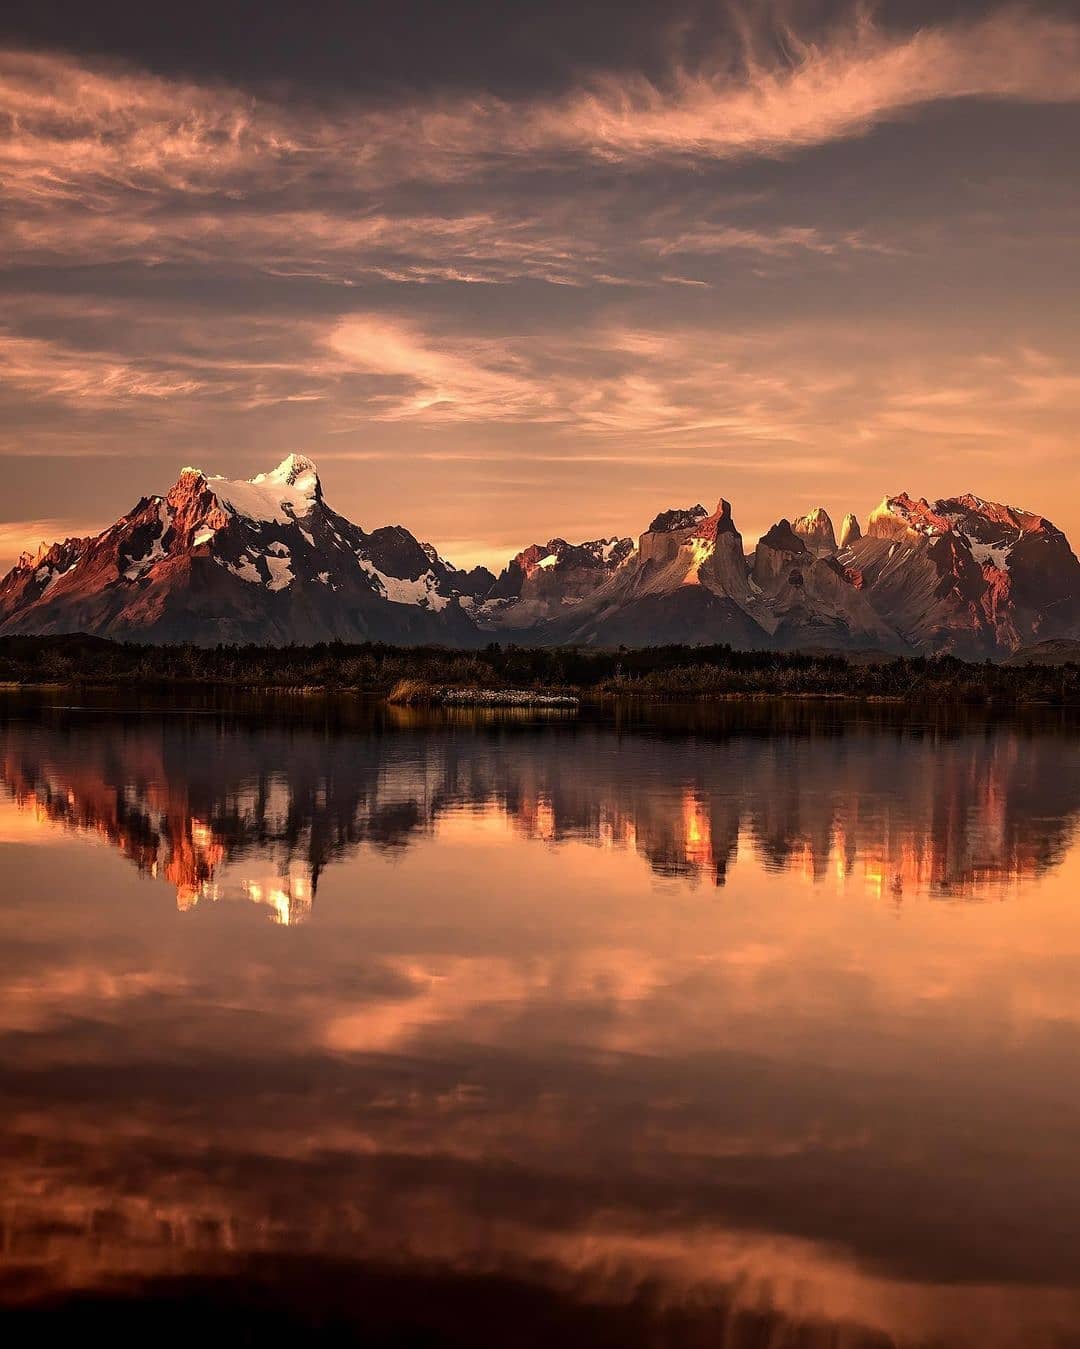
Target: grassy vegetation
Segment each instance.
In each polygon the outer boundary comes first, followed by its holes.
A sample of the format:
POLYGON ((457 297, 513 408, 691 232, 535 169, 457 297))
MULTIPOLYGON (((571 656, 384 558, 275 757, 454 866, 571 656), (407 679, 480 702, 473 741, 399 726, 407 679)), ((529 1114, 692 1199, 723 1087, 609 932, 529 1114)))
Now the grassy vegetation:
POLYGON ((251 688, 351 690, 385 695, 402 681, 449 687, 520 688, 588 696, 614 694, 676 699, 737 696, 806 695, 881 698, 923 702, 1080 705, 1080 665, 1050 666, 967 663, 950 657, 870 661, 839 656, 735 651, 728 647, 660 647, 637 650, 534 649, 494 644, 475 653, 428 647, 405 649, 374 643, 360 645, 326 644, 308 647, 147 646, 72 635, 68 637, 10 637, 0 639, 0 683, 23 685, 57 684, 159 687, 214 684, 251 688))
POLYGON ((404 678, 396 681, 387 694, 387 700, 390 704, 398 706, 407 706, 424 705, 430 702, 434 685, 426 681, 412 678, 404 678))

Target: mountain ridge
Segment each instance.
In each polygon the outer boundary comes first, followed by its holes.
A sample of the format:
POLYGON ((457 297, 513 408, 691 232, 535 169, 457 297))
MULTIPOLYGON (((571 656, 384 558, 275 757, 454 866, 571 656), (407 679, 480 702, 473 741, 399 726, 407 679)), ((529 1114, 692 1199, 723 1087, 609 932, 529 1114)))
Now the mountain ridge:
POLYGON ((747 553, 728 501, 661 510, 638 537, 608 535, 575 544, 558 535, 520 550, 496 576, 486 568, 458 569, 400 523, 365 530, 328 506, 314 461, 293 453, 274 469, 237 481, 185 466, 166 495, 143 496, 128 513, 97 535, 62 540, 21 557, 0 583, 0 634, 81 632, 140 641, 291 643, 370 640, 474 648, 501 637, 525 645, 639 646, 674 643, 919 654, 946 652, 972 658, 1002 658, 1040 642, 1080 640, 1080 565, 1065 536, 1045 515, 965 493, 932 501, 902 493, 884 497, 862 527, 851 512, 838 532, 822 506, 791 520, 782 514, 747 553))

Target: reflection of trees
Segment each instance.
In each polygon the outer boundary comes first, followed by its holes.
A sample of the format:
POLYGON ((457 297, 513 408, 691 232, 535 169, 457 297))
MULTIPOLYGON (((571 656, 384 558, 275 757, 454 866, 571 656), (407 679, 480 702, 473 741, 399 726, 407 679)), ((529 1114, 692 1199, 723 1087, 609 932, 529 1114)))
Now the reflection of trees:
POLYGON ((916 886, 941 894, 964 894, 1038 873, 1060 860, 1080 806, 1076 732, 1059 726, 911 725, 895 719, 812 715, 757 708, 739 720, 728 710, 693 713, 697 723, 625 720, 617 728, 579 723, 405 719, 365 729, 195 717, 97 717, 11 721, 2 727, 2 780, 20 806, 67 827, 98 833, 145 872, 172 882, 183 907, 217 895, 224 864, 250 878, 234 884, 287 921, 305 916, 325 866, 365 845, 385 851, 402 847, 458 806, 502 812, 523 835, 541 841, 579 839, 599 846, 636 849, 659 875, 722 882, 740 848, 750 849, 765 868, 857 880, 884 894, 916 886))

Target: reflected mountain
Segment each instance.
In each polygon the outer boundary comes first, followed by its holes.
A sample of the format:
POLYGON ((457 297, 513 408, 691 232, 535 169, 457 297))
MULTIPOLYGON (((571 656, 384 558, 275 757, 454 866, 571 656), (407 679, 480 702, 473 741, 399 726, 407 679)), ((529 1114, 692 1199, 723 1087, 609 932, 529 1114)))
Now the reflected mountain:
POLYGON ((716 708, 642 726, 630 717, 591 722, 468 716, 436 718, 371 708, 359 725, 336 727, 250 717, 133 717, 88 711, 60 722, 47 711, 0 722, 0 781, 23 816, 105 839, 146 875, 175 885, 178 908, 235 897, 263 905, 275 921, 292 925, 309 917, 322 871, 363 847, 391 853, 437 832, 447 816, 501 824, 538 843, 577 842, 639 854, 658 877, 721 886, 740 855, 803 880, 887 896, 977 897, 1001 892, 1058 864, 1069 842, 1080 810, 1076 727, 956 717, 915 725, 890 713, 759 707, 748 713, 716 708))

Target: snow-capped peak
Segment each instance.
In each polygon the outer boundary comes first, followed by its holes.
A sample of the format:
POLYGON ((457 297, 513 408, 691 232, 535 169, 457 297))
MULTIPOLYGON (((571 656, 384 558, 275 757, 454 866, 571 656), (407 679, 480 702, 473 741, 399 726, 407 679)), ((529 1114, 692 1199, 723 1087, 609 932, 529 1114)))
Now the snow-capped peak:
POLYGON ((206 476, 196 469, 185 469, 183 473, 200 474, 221 506, 233 514, 257 522, 285 523, 307 516, 321 499, 321 486, 316 467, 311 460, 301 455, 291 454, 272 471, 258 474, 248 480, 232 480, 217 476, 206 476))
POLYGON ((256 475, 251 481, 256 484, 268 483, 281 484, 293 488, 302 495, 314 500, 320 493, 320 485, 317 468, 313 461, 304 455, 291 453, 274 470, 268 473, 256 475))

